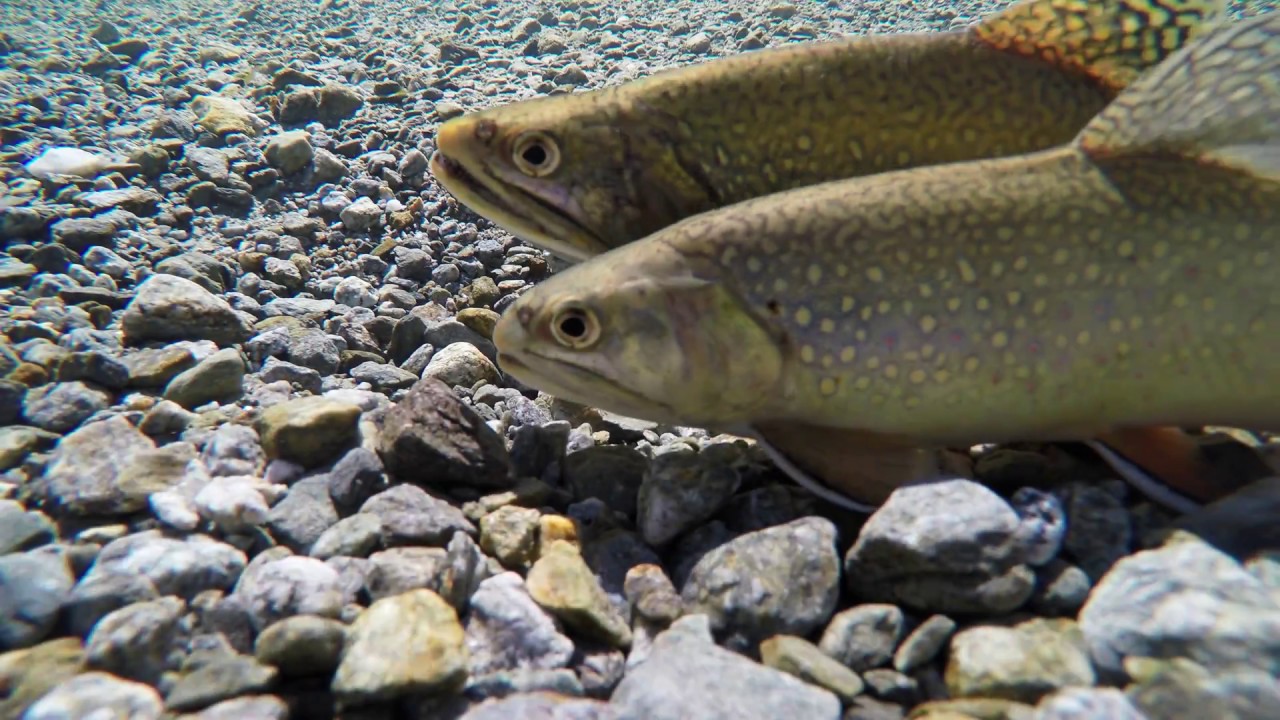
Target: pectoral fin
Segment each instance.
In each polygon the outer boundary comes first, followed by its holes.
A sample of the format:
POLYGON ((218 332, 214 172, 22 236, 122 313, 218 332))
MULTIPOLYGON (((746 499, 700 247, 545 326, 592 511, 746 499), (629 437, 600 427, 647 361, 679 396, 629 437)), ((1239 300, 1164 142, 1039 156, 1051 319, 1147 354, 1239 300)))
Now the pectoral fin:
POLYGON ((872 433, 789 422, 770 422, 753 425, 751 433, 779 467, 796 482, 820 497, 841 507, 870 514, 897 488, 912 483, 936 478, 939 472, 937 451, 918 447, 872 433))

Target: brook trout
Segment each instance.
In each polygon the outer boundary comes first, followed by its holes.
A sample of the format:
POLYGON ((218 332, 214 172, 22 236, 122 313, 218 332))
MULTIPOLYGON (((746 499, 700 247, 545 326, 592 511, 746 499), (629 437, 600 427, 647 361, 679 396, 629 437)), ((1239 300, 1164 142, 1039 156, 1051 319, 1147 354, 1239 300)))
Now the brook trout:
POLYGON ((747 199, 812 184, 916 166, 1019 154, 1065 144, 1128 83, 1218 19, 1224 0, 1026 0, 958 31, 873 36, 781 46, 678 68, 606 89, 515 102, 453 119, 439 126, 431 168, 438 181, 464 204, 506 230, 573 262, 640 238, 687 217, 747 199))
POLYGON ((1085 440, 1158 476, 1177 490, 1153 498, 1182 510, 1222 493, 1180 427, 1210 425, 1280 429, 1280 109, 1280 12, 1214 29, 1139 78, 1065 146, 1023 155, 903 170, 787 191, 702 214, 566 270, 531 289, 507 310, 494 333, 502 367, 521 381, 557 396, 630 416, 756 436, 795 479, 860 510, 883 501, 894 488, 936 474, 937 449, 987 442, 1085 440))

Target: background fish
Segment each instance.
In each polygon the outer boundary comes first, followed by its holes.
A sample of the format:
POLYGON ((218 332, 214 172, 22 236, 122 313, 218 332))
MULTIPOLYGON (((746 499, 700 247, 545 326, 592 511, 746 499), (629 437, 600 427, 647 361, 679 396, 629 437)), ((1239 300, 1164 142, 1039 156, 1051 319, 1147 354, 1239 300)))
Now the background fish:
POLYGON ((642 418, 756 434, 777 450, 784 466, 799 477, 811 472, 861 503, 878 503, 902 483, 930 476, 935 448, 1001 441, 1099 439, 1175 485, 1184 496, 1204 500, 1221 492, 1169 427, 1208 424, 1264 428, 1280 426, 1280 282, 1280 14, 1272 13, 1216 31, 1143 76, 1065 147, 1021 156, 913 169, 797 189, 706 213, 562 272, 524 295, 505 313, 494 334, 504 369, 526 383, 568 399, 642 418))
POLYGON ((873 36, 756 51, 668 71, 618 86, 580 94, 540 98, 492 108, 451 120, 439 127, 431 172, 461 202, 514 234, 570 260, 579 260, 637 239, 686 217, 742 200, 815 183, 914 166, 1023 153, 1065 144, 1141 71, 1165 57, 1218 17, 1223 0, 1028 0, 960 31, 873 36))

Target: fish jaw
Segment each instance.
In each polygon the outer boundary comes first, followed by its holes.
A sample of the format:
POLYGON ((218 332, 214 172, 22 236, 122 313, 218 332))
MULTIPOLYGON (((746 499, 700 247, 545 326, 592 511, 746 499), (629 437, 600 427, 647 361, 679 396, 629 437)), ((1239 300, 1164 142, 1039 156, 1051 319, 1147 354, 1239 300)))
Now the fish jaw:
POLYGON ((719 284, 692 274, 682 255, 661 244, 643 242, 631 244, 565 270, 526 292, 500 318, 493 336, 502 369, 525 384, 561 398, 636 418, 696 427, 719 427, 745 424, 767 412, 781 385, 783 357, 769 329, 741 310, 732 294, 719 284), (557 335, 556 325, 567 308, 589 312, 600 332, 593 344, 575 349, 557 335))
POLYGON ((582 208, 567 189, 531 178, 484 161, 485 154, 480 147, 484 133, 482 122, 465 116, 445 122, 437 132, 437 149, 429 161, 430 172, 444 188, 470 209, 521 239, 551 252, 569 261, 577 262, 606 251, 609 246, 585 224, 582 208))

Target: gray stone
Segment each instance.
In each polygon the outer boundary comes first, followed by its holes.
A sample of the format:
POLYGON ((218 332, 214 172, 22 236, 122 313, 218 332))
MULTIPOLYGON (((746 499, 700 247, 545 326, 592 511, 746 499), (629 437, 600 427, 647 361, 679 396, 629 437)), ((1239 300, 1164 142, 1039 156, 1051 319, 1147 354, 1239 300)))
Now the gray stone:
POLYGON ((1114 688, 1065 688, 1045 696, 1036 707, 1035 715, 1029 720, 1091 720, 1104 718, 1108 720, 1149 720, 1130 701, 1121 690, 1114 688))
POLYGON ((758 641, 775 634, 807 635, 830 618, 839 595, 839 559, 836 553, 836 529, 830 521, 810 516, 787 524, 742 535, 705 554, 694 567, 682 590, 682 597, 690 612, 707 614, 716 633, 734 635, 749 641, 758 641))
POLYGON ((269 695, 259 695, 230 699, 213 705, 183 720, 245 720, 251 718, 255 720, 289 720, 289 708, 285 701, 277 697, 269 695))
POLYGON ((518 574, 506 572, 484 580, 471 598, 465 626, 466 642, 470 657, 470 672, 475 676, 501 671, 524 669, 552 669, 566 666, 574 652, 574 642, 558 632, 554 619, 533 601, 518 574))
POLYGON ((345 642, 347 629, 341 622, 332 619, 305 615, 298 615, 277 622, 266 628, 258 637, 255 644, 255 656, 261 662, 278 668, 282 675, 290 677, 327 676, 337 668, 345 642))
POLYGON ((947 643, 957 626, 955 621, 944 615, 933 615, 918 626, 904 639, 894 655, 893 668, 904 673, 909 673, 933 660, 947 643))
POLYGON ((249 611, 253 626, 259 632, 279 620, 296 615, 314 615, 333 618, 338 617, 346 600, 337 571, 316 558, 290 556, 259 562, 260 556, 241 576, 233 593, 249 611))
POLYGON ((343 515, 358 509, 369 498, 387 488, 387 482, 382 462, 377 454, 363 447, 355 447, 345 453, 335 464, 328 474, 330 495, 335 505, 343 515))
POLYGON ((289 175, 297 172, 308 166, 314 157, 315 151, 309 141, 309 134, 305 131, 296 130, 281 133, 268 140, 264 152, 264 157, 271 166, 281 170, 282 174, 289 175))
POLYGON ((152 442, 122 417, 117 416, 87 425, 62 439, 55 448, 45 472, 46 496, 54 506, 76 515, 110 515, 132 512, 144 506, 125 492, 121 482, 131 473, 138 459, 156 448, 152 442))
POLYGON ((354 440, 361 410, 358 406, 321 397, 305 397, 278 404, 266 409, 258 419, 258 430, 268 457, 289 459, 306 467, 315 467, 330 459, 354 440))
POLYGON ((223 532, 230 533, 251 532, 266 522, 269 511, 269 507, 256 479, 251 477, 217 478, 204 486, 192 500, 200 516, 216 524, 223 532))
POLYGON ((370 557, 365 582, 365 589, 370 597, 375 600, 398 595, 411 590, 424 588, 440 592, 445 568, 448 562, 448 552, 441 548, 413 547, 398 547, 375 553, 370 557))
POLYGON ((602 445, 588 448, 568 454, 565 458, 562 472, 564 480, 577 499, 598 498, 610 508, 633 518, 636 514, 639 489, 649 466, 649 461, 644 455, 633 449, 622 445, 602 445))
POLYGON ((382 216, 382 210, 370 199, 362 196, 358 198, 339 213, 341 221, 346 229, 354 231, 365 231, 377 224, 382 216))
POLYGON ((146 684, 128 681, 104 672, 86 672, 58 684, 49 693, 33 704, 23 716, 23 720, 78 720, 90 718, 127 718, 131 720, 160 720, 164 707, 160 695, 146 684))
POLYGON ((732 467, 716 462, 715 458, 701 453, 671 452, 656 456, 648 466, 639 489, 637 526, 644 540, 654 546, 664 545, 690 529, 704 522, 719 511, 740 486, 739 472, 732 467))
POLYGON ((1131 703, 1141 711, 1141 716, 1154 719, 1173 718, 1230 718, 1234 720, 1270 720, 1275 717, 1275 709, 1280 706, 1280 680, 1273 671, 1244 667, 1206 667, 1184 658, 1165 659, 1135 658, 1125 663, 1135 682, 1127 688, 1126 694, 1131 703))
POLYGON ((512 718, 537 718, 541 720, 621 720, 620 711, 608 703, 596 700, 569 696, 561 692, 531 691, 500 698, 492 698, 474 706, 461 716, 458 720, 508 720, 512 718))
POLYGON ((51 432, 63 433, 73 430, 92 415, 105 409, 110 405, 111 397, 107 392, 91 388, 80 381, 55 383, 27 391, 23 404, 23 415, 29 424, 51 432))
POLYGON ((1095 581, 1102 577, 1114 562, 1128 554, 1132 540, 1131 516, 1120 500, 1103 488, 1094 485, 1074 484, 1070 488, 1067 500, 1068 528, 1064 541, 1064 551, 1095 581))
MULTIPOLYGON (((44 513, 37 511, 26 511, 20 503, 10 500, 0 500, 0 556, 28 550, 52 542, 56 536, 56 530, 51 520, 44 513)), ((0 432, 0 445, 4 444, 2 438, 14 428, 2 428, 0 432)))
POLYGON ((822 635, 819 646, 824 652, 856 671, 866 671, 888 664, 902 636, 905 620, 902 612, 897 606, 884 604, 866 604, 853 607, 838 613, 833 617, 822 635))
POLYGON ((199 710, 228 699, 265 691, 274 684, 278 671, 273 667, 260 664, 252 658, 240 656, 230 656, 216 659, 182 676, 173 686, 166 698, 166 704, 171 710, 184 711, 199 710))
POLYGON ((277 541, 300 553, 308 553, 326 531, 338 522, 338 514, 329 495, 328 476, 316 475, 299 481, 292 485, 285 497, 271 508, 267 516, 267 523, 277 541))
POLYGON ((235 312, 225 301, 189 280, 172 275, 154 274, 139 285, 133 300, 126 309, 121 319, 121 326, 127 341, 134 344, 150 340, 208 339, 223 346, 248 340, 253 331, 247 320, 235 312))
POLYGON ((1068 687, 1087 687, 1094 684, 1095 677, 1083 634, 1073 619, 1034 619, 1012 627, 980 626, 963 629, 952 638, 946 672, 946 683, 952 698, 975 697, 998 698, 1033 704, 1049 693, 1068 687))
POLYGON ((956 613, 1006 613, 1024 604, 1034 589, 1034 572, 1022 562, 1029 555, 1020 517, 1004 500, 987 488, 969 480, 953 479, 898 488, 867 521, 845 559, 845 580, 850 590, 863 600, 901 604, 921 611, 956 613))
POLYGON ((476 347, 466 342, 455 342, 436 351, 422 373, 422 377, 430 377, 438 379, 450 387, 457 386, 471 387, 481 380, 493 383, 499 382, 500 374, 496 366, 476 347))
POLYGON ((242 354, 234 348, 228 348, 219 351, 200 361, 193 367, 175 376, 165 388, 163 397, 187 409, 192 409, 213 401, 225 401, 238 399, 243 391, 243 380, 246 368, 242 354))
POLYGON ((63 610, 66 614, 70 631, 81 637, 87 637, 100 620, 113 611, 132 604, 157 599, 159 595, 153 582, 143 574, 100 574, 87 576, 77 583, 63 603, 63 610))
POLYGON ((623 717, 645 718, 649 720, 682 720, 686 718, 750 720, 773 720, 790 717, 818 720, 835 720, 841 716, 840 702, 834 694, 806 683, 790 675, 754 662, 713 642, 707 616, 691 615, 680 619, 654 640, 648 659, 630 670, 614 692, 611 701, 623 717))
POLYGON ((477 530, 458 508, 414 485, 399 484, 372 497, 360 507, 360 512, 373 514, 381 520, 384 544, 388 546, 407 544, 420 544, 444 546, 457 530, 473 535, 477 530))
POLYGON ((72 588, 74 580, 66 563, 59 558, 52 560, 47 556, 33 553, 15 553, 0 557, 0 649, 7 650, 31 646, 43 640, 53 629, 63 602, 72 588))
POLYGON ((803 638, 787 635, 775 635, 760 644, 761 661, 765 665, 793 675, 813 685, 827 689, 839 696, 846 703, 850 702, 864 690, 864 683, 857 673, 823 652, 819 648, 803 638))
POLYGON ((1280 675, 1280 602, 1268 587, 1229 556, 1192 537, 1152 550, 1143 551, 1118 561, 1098 583, 1081 612, 1080 621, 1094 663, 1104 678, 1122 676, 1124 658, 1132 656, 1159 658, 1185 657, 1217 671, 1244 666, 1280 675))
POLYGON ((321 559, 326 559, 337 556, 366 557, 380 546, 382 535, 382 521, 376 514, 359 512, 337 522, 323 532, 310 547, 309 555, 321 559))
POLYGON ((188 599, 205 590, 222 590, 231 587, 245 567, 246 559, 244 553, 231 546, 203 535, 195 535, 180 539, 166 536, 161 531, 151 530, 126 536, 108 543, 100 552, 94 565, 82 581, 108 574, 137 574, 147 577, 161 595, 176 595, 188 599))
POLYGON ((86 662, 90 667, 110 672, 122 677, 155 685, 166 671, 177 669, 185 651, 190 629, 184 618, 185 604, 177 597, 167 596, 159 599, 131 604, 111 612, 96 625, 86 642, 86 662))

